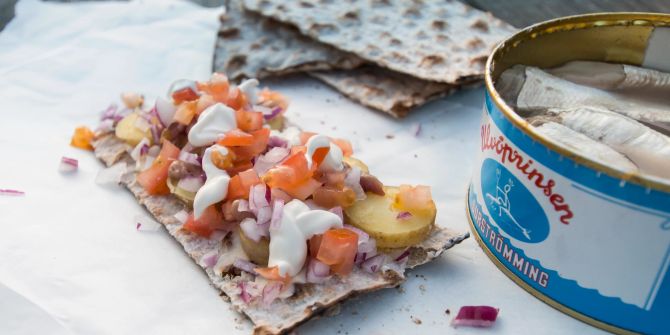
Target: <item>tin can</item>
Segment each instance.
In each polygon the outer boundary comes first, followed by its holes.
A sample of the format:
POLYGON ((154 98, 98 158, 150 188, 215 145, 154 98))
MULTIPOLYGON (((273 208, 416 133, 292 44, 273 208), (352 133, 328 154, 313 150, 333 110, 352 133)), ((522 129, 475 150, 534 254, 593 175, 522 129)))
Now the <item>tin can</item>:
POLYGON ((467 213, 475 237, 492 261, 507 275, 530 293, 559 310, 595 326, 617 333, 635 332, 653 334, 669 333, 667 322, 670 310, 670 182, 634 174, 626 174, 554 144, 538 133, 503 100, 494 87, 494 82, 505 69, 517 64, 551 68, 572 60, 592 60, 647 66, 666 71, 670 68, 670 27, 670 15, 645 13, 604 13, 568 17, 544 22, 522 30, 498 46, 489 57, 486 69, 486 94, 480 131, 481 139, 479 156, 468 192, 467 213))

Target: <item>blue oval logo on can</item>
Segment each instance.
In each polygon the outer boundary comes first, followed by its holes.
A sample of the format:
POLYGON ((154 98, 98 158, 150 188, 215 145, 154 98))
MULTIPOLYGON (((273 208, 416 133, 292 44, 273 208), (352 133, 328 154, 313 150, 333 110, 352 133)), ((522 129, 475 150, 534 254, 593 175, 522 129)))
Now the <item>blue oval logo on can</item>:
POLYGON ((481 181, 482 193, 487 208, 491 217, 497 226, 512 237, 523 242, 537 243, 546 239, 549 233, 550 226, 546 215, 539 203, 528 189, 506 168, 495 160, 488 158, 483 162, 481 170, 481 181))

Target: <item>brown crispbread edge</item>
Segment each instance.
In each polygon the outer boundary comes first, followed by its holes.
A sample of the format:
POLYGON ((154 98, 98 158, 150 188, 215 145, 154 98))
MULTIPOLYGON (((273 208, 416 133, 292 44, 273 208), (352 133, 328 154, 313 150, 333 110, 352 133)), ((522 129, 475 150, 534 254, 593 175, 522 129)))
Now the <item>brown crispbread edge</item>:
MULTIPOLYGON (((323 298, 332 298, 324 301, 318 299, 299 313, 295 313, 287 324, 271 324, 259 319, 258 313, 263 313, 241 303, 239 297, 230 294, 232 288, 237 287, 235 280, 241 277, 220 276, 211 269, 202 267, 199 263, 201 255, 197 254, 197 250, 187 250, 191 246, 188 241, 195 236, 182 230, 173 215, 186 207, 182 201, 171 195, 165 196, 149 196, 136 181, 136 172, 128 172, 122 177, 121 182, 151 214, 180 244, 188 255, 203 269, 211 281, 211 285, 218 289, 222 298, 230 302, 233 309, 249 318, 255 326, 253 334, 282 334, 319 315, 348 299, 366 293, 385 288, 395 287, 404 281, 405 277, 393 271, 386 271, 375 280, 370 280, 374 285, 368 284, 362 288, 356 289, 349 287, 342 291, 329 294, 324 293, 323 298)), ((443 228, 436 227, 426 241, 422 242, 421 247, 411 248, 407 268, 411 268, 425 263, 439 256, 447 249, 469 237, 469 233, 458 234, 443 228), (446 241, 441 234, 449 237, 446 241)), ((98 138, 94 143, 96 157, 108 166, 121 162, 133 166, 135 162, 130 157, 128 153, 130 147, 110 133, 98 138)), ((308 286, 313 284, 305 284, 302 289, 306 289, 305 297, 309 297, 308 286)), ((291 310, 291 304, 287 302, 282 306, 291 310)), ((342 281, 341 285, 346 286, 347 282, 342 281)))

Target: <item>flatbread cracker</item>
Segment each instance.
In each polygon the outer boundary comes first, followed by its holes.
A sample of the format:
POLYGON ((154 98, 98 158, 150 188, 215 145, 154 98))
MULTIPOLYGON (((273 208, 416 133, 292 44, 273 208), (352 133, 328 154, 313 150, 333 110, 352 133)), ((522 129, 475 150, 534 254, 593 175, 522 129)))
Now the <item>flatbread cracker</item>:
POLYGON ((318 79, 337 90, 349 98, 363 105, 389 114, 397 118, 405 117, 412 108, 419 106, 429 101, 452 93, 459 86, 423 80, 413 77, 371 65, 351 70, 331 71, 321 71, 309 72, 309 75, 318 79))
POLYGON ((241 0, 230 0, 225 14, 221 15, 221 26, 218 33, 213 61, 213 67, 214 71, 228 74, 229 78, 236 81, 246 78, 261 78, 273 75, 280 75, 304 71, 338 69, 351 69, 362 64, 363 60, 354 55, 315 41, 308 37, 302 35, 293 27, 245 10, 241 9, 241 0))
POLYGON ((493 47, 514 31, 513 27, 487 13, 478 10, 457 1, 362 0, 358 1, 307 0, 297 1, 268 0, 244 0, 245 8, 293 25, 304 34, 387 68, 426 80, 456 84, 460 81, 483 77, 485 61, 493 47))
MULTIPOLYGON (((203 255, 216 249, 220 255, 228 253, 234 254, 240 251, 235 249, 236 244, 226 240, 235 234, 229 234, 223 241, 203 238, 181 229, 181 223, 173 216, 185 208, 185 204, 173 196, 149 196, 136 181, 136 172, 128 171, 122 178, 121 183, 132 192, 141 204, 146 207, 156 220, 164 225, 167 231, 179 242, 190 257, 203 268, 214 286, 228 299, 235 310, 247 316, 254 323, 254 334, 278 334, 287 332, 316 315, 320 314, 355 295, 380 289, 397 286, 405 280, 404 274, 390 269, 373 274, 365 272, 356 267, 352 273, 345 278, 333 277, 323 284, 296 284, 296 292, 291 298, 275 300, 269 307, 258 304, 245 304, 240 297, 239 282, 246 280, 244 276, 221 275, 212 269, 202 265, 200 261, 203 255)), ((446 250, 468 237, 470 233, 456 233, 450 230, 437 227, 425 241, 421 244, 410 249, 411 253, 407 264, 408 268, 420 265, 438 257, 446 250)), ((122 142, 111 133, 102 136, 94 142, 96 156, 108 166, 124 161, 128 166, 135 166, 134 162, 127 153, 122 142)))

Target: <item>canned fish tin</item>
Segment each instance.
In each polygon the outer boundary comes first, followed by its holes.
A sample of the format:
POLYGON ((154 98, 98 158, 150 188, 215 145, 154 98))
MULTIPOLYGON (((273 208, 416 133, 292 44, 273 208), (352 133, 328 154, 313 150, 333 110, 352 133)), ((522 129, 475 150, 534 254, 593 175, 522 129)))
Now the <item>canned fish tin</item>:
POLYGON ((557 66, 573 60, 590 60, 646 66, 668 71, 670 67, 670 15, 638 13, 606 13, 570 17, 544 22, 521 31, 499 45, 488 59, 486 74, 486 93, 480 132, 481 137, 479 157, 468 192, 467 211, 475 237, 493 262, 512 279, 532 294, 561 311, 600 328, 619 333, 635 332, 655 334, 668 333, 666 324, 670 310, 670 182, 635 173, 626 173, 557 145, 536 131, 497 93, 494 83, 503 71, 519 63, 544 68, 557 66))

